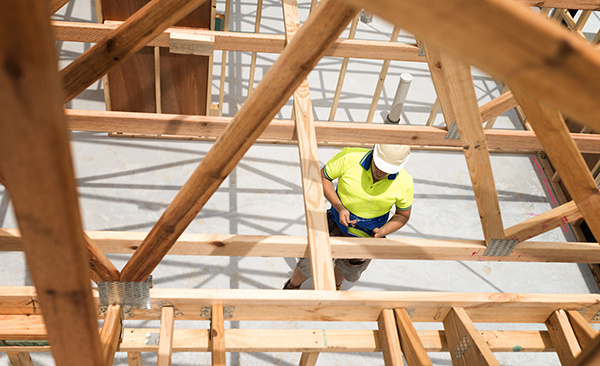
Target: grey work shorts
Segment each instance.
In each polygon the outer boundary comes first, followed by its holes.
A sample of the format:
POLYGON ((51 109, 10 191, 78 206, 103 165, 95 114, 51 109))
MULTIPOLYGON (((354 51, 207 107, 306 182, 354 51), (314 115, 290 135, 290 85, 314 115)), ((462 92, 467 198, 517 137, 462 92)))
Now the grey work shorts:
MULTIPOLYGON (((334 263, 339 269, 347 281, 351 282, 355 282, 360 278, 362 273, 366 270, 372 259, 334 259, 334 263)), ((347 236, 339 228, 329 212, 327 213, 328 221, 329 237, 336 236, 338 237, 343 236, 347 236)), ((312 277, 311 267, 311 263, 309 258, 300 258, 297 264, 298 270, 306 277, 312 277)))

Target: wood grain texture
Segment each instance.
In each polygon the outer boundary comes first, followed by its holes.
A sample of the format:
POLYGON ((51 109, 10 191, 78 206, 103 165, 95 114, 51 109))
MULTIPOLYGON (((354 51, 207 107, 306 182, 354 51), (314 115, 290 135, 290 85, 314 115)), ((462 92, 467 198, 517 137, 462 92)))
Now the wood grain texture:
POLYGON ((441 53, 441 60, 449 91, 449 95, 455 115, 455 121, 459 131, 477 205, 485 240, 488 244, 493 239, 501 239, 505 238, 498 197, 481 118, 477 103, 471 71, 469 65, 446 53, 441 53))
POLYGON ((212 306, 212 316, 210 324, 210 335, 211 357, 211 366, 226 366, 226 342, 224 324, 224 310, 222 305, 212 306))
POLYGON ((207 115, 206 107, 209 61, 209 57, 202 56, 171 54, 167 48, 161 48, 160 53, 161 77, 162 113, 192 115, 207 115))
MULTIPOLYGON (((285 35, 279 35, 231 32, 200 30, 180 28, 169 28, 155 38, 147 42, 146 46, 170 47, 169 32, 186 33, 214 37, 214 49, 245 52, 282 53, 285 43, 285 35)), ((393 43, 381 41, 361 40, 350 40, 336 39, 324 56, 401 61, 426 62, 425 56, 418 56, 419 48, 415 44, 399 43, 393 43)), ((62 41, 84 42, 97 43, 119 25, 115 21, 110 24, 99 24, 52 21, 55 39, 62 41)))
POLYGON ((516 107, 518 104, 516 100, 510 91, 497 97, 483 105, 479 109, 481 116, 482 121, 485 122, 506 112, 516 107))
MULTIPOLYGON (((155 37, 168 27, 172 25, 195 9, 206 0, 154 0, 143 7, 107 36, 59 72, 64 90, 64 102, 69 101, 121 62, 134 54, 155 37)), ((106 5, 102 8, 106 12, 106 5)))
POLYGON ((10 361, 12 366, 33 366, 33 363, 30 354, 27 352, 7 352, 10 361))
POLYGON ((566 313, 571 325, 579 343, 581 349, 585 349, 593 340, 597 336, 599 332, 594 329, 583 317, 579 312, 571 310, 567 310, 566 313))
MULTIPOLYGON (((73 130, 105 132, 118 131, 126 133, 135 133, 158 134, 176 136, 204 136, 217 138, 226 130, 233 118, 227 117, 188 116, 179 115, 117 112, 74 110, 65 110, 68 129, 73 130)), ((317 143, 321 144, 325 141, 347 145, 356 143, 356 136, 360 135, 364 143, 379 143, 453 147, 462 147, 460 140, 444 139, 447 133, 445 129, 434 127, 403 125, 389 126, 391 125, 337 122, 322 122, 314 121, 317 143)), ((544 149, 533 131, 504 130, 484 130, 489 150, 538 151, 544 149)), ((260 139, 287 143, 296 142, 294 121, 286 120, 272 120, 260 135, 260 139)), ((592 134, 571 134, 580 151, 588 153, 600 153, 600 135, 592 134)))
POLYGON ((174 324, 175 318, 173 306, 163 306, 161 313, 161 324, 159 336, 159 343, 157 353, 157 366, 170 366, 171 364, 173 349, 174 324))
POLYGON ((403 366, 404 364, 398 331, 395 320, 393 309, 383 309, 378 320, 379 337, 385 366, 403 366))
POLYGON ((595 337, 588 347, 575 359, 574 366, 592 366, 600 364, 600 335, 595 337))
POLYGON ((84 237, 90 265, 91 274, 91 279, 96 282, 105 281, 118 281, 120 274, 118 270, 114 265, 88 235, 84 233, 84 237))
MULTIPOLYGON (((142 356, 142 352, 128 352, 128 366, 143 366, 142 356)), ((144 337, 145 339, 145 335, 144 333, 144 337)))
MULTIPOLYGON (((528 241, 520 243, 509 256, 495 257, 483 256, 486 248, 484 240, 446 240, 395 238, 341 238, 331 237, 330 242, 333 257, 338 258, 402 259, 425 260, 487 261, 524 262, 600 263, 600 248, 596 243, 574 242, 540 242, 528 241)), ((216 234, 199 234, 183 233, 168 253, 171 255, 225 256, 270 257, 307 257, 309 253, 306 236, 279 236, 216 234)), ((112 254, 133 254, 147 235, 145 232, 129 232, 91 231, 87 233, 104 252, 112 254)), ((20 234, 16 229, 0 229, 0 251, 23 251, 20 234)))
POLYGON ((119 346, 120 337, 122 324, 121 311, 122 310, 120 305, 110 305, 107 309, 105 318, 100 333, 100 341, 102 346, 102 350, 104 362, 104 366, 109 366, 113 365, 115 354, 119 346))
POLYGON ((537 135, 553 165, 560 174, 562 182, 577 205, 587 224, 596 238, 600 238, 600 191, 591 174, 587 165, 572 138, 561 114, 556 108, 536 101, 521 94, 514 93, 516 98, 537 135))
POLYGON ((408 366, 432 366, 432 362, 427 354, 422 342, 406 310, 407 309, 394 309, 395 318, 400 338, 400 344, 408 366))
POLYGON ((556 310, 549 318, 546 322, 550 337, 562 365, 572 365, 576 357, 582 352, 572 327, 564 310, 556 310))
POLYGON ((510 86, 513 92, 519 92, 554 105, 565 114, 591 127, 600 128, 598 116, 598 101, 600 97, 600 53, 578 36, 564 31, 558 24, 554 24, 532 12, 528 7, 513 1, 483 0, 430 0, 417 2, 405 0, 348 0, 352 4, 363 7, 391 22, 401 26, 421 39, 461 58, 510 86))
POLYGON ((556 228, 579 220, 582 216, 575 202, 571 201, 565 204, 520 223, 505 229, 506 238, 511 239, 516 239, 521 242, 556 228))
POLYGON ((307 352, 303 352, 300 359, 299 364, 299 366, 315 366, 317 362, 319 354, 320 353, 307 352))
POLYGON ((516 0, 525 5, 539 7, 552 8, 556 8, 567 9, 565 8, 573 9, 596 10, 600 10, 600 1, 596 0, 516 0))
POLYGON ((0 315, 0 339, 5 340, 44 340, 48 339, 47 331, 42 316, 38 315, 22 316, 24 315, 0 315))
POLYGON ((319 6, 278 59, 214 145, 158 221, 140 247, 122 270, 121 280, 132 281, 144 281, 208 200, 254 142, 320 58, 328 47, 339 35, 359 9, 346 5, 342 0, 326 0, 319 6))
POLYGON ((48 17, 47 3, 31 0, 14 2, 0 2, 0 34, 6 35, 0 40, 0 56, 3 66, 0 71, 0 167, 10 185, 10 193, 16 219, 22 232, 28 270, 39 292, 37 309, 42 308, 56 365, 102 365, 102 356, 97 327, 95 306, 91 291, 89 267, 86 252, 68 136, 62 106, 60 81, 57 75, 57 58, 48 17))
POLYGON ((452 359, 452 364, 455 366, 464 365, 462 366, 500 365, 493 355, 464 309, 453 307, 445 318, 443 322, 449 349, 452 359), (464 346, 465 340, 468 340, 468 346, 464 346), (461 348, 458 343, 464 344, 461 348))
POLYGON ((448 82, 445 74, 441 57, 441 52, 438 48, 427 43, 423 43, 428 65, 435 90, 436 90, 437 98, 443 114, 447 129, 456 119, 453 104, 450 94, 448 82))

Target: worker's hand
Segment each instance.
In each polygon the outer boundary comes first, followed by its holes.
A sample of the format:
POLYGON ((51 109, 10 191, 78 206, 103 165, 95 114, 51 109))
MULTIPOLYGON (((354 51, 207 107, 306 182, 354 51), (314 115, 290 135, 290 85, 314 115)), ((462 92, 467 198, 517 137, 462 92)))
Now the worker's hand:
POLYGON ((350 220, 350 212, 346 209, 345 209, 338 211, 339 213, 339 219, 340 223, 347 227, 350 226, 354 227, 357 221, 356 219, 351 221, 350 220))
POLYGON ((373 230, 373 237, 376 238, 382 237, 386 235, 383 235, 381 228, 376 228, 374 229, 373 230))

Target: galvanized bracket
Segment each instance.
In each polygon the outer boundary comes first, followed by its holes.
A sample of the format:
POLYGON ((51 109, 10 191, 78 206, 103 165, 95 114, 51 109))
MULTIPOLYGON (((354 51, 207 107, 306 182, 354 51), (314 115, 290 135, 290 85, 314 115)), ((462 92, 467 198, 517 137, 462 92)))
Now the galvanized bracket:
POLYGON ((448 129, 448 131, 445 137, 445 139, 460 139, 460 137, 457 125, 455 121, 453 121, 448 129))
MULTIPOLYGON (((200 316, 205 319, 210 320, 212 319, 212 306, 202 306, 200 316)), ((226 320, 232 318, 235 307, 231 306, 226 306, 223 308, 224 316, 224 320, 226 320)))
MULTIPOLYGON (((122 306, 121 309, 121 316, 122 320, 124 320, 130 318, 134 316, 134 307, 130 306, 122 306)), ((104 305, 99 305, 98 307, 99 317, 101 318, 105 318, 108 306, 104 305)))
POLYGON ((459 360, 468 349, 470 346, 470 339, 468 335, 469 334, 466 334, 459 343, 456 347, 455 350, 456 359, 459 360))
POLYGON ((409 317, 409 318, 413 318, 412 317, 415 311, 415 308, 407 308, 405 309, 409 317))
POLYGON ((124 312, 124 319, 133 314, 133 309, 150 309, 151 307, 149 291, 152 286, 152 278, 150 275, 145 282, 135 282, 109 281, 98 282, 99 302, 100 306, 105 309, 99 308, 101 314, 106 311, 107 306, 117 304, 121 305, 124 312))
POLYGON ((175 317, 182 316, 183 314, 178 308, 173 305, 170 301, 166 300, 162 302, 161 302, 158 304, 161 308, 166 307, 173 307, 175 317))
POLYGON ((519 242, 517 239, 492 239, 486 249, 483 255, 486 256, 509 256, 514 248, 519 242))
POLYGON ((235 307, 231 306, 226 306, 223 308, 224 312, 224 320, 225 320, 229 319, 233 317, 233 314, 235 307))
POLYGON ((590 320, 593 321, 600 321, 600 311, 590 320))
POLYGON ((145 341, 145 345, 156 346, 160 345, 159 344, 160 334, 158 333, 147 333, 146 336, 145 341))

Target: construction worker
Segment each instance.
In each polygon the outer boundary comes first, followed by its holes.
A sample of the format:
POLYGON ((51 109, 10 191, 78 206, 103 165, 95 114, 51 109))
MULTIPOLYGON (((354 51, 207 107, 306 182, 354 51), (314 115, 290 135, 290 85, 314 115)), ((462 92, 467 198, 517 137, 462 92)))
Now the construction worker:
MULTIPOLYGON (((324 195, 332 206, 327 212, 329 236, 345 236, 381 238, 403 227, 410 218, 414 189, 412 176, 403 169, 410 155, 410 147, 405 145, 392 145, 376 144, 373 150, 362 148, 345 148, 337 154, 322 168, 321 173, 324 195), (394 215, 388 220, 390 211, 395 204, 396 208, 394 215), (338 179, 337 190, 333 186, 334 179, 338 179)), ((352 282, 356 282, 370 263, 370 259, 334 259, 336 287, 338 290, 345 279, 352 282)), ((310 258, 300 258, 291 277, 284 285, 284 289, 299 289, 303 282, 311 276, 310 258)))

